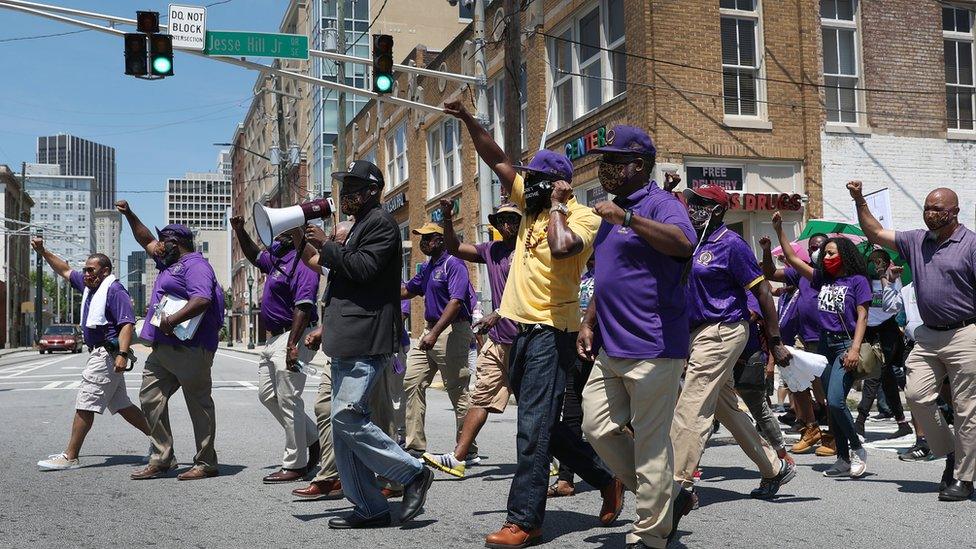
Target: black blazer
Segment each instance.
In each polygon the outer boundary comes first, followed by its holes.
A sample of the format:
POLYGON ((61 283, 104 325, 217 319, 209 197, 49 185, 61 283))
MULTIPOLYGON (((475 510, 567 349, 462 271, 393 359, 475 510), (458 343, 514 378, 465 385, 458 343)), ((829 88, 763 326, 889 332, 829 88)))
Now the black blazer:
POLYGON ((357 218, 344 245, 326 241, 320 252, 320 264, 330 270, 323 317, 323 350, 329 357, 340 358, 396 353, 402 324, 399 302, 400 298, 402 255, 399 228, 393 217, 378 205, 357 218))

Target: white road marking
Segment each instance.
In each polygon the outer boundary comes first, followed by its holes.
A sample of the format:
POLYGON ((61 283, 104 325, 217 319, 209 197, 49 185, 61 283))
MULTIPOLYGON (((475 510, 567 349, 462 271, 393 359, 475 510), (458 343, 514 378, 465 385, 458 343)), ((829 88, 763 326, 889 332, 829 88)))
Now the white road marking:
POLYGON ((49 383, 48 384, 44 386, 39 388, 39 390, 41 390, 60 389, 59 385, 63 382, 57 381, 49 383))
POLYGON ((86 367, 82 366, 64 366, 66 367, 61 367, 61 370, 82 370, 86 367))
POLYGON ((245 362, 256 364, 260 364, 260 361, 243 358, 235 355, 218 352, 217 355, 222 357, 229 358, 245 362))
POLYGON ((76 357, 73 355, 69 355, 52 361, 46 361, 43 363, 36 366, 31 367, 3 377, 5 379, 7 378, 18 377, 25 373, 36 370, 43 367, 53 365, 76 357))

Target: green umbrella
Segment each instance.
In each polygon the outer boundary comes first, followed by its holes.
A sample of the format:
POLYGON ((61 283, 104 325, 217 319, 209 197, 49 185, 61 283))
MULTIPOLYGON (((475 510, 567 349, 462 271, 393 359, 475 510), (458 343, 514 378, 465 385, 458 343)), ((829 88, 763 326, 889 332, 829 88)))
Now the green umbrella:
MULTIPOLYGON (((796 240, 803 243, 813 235, 819 233, 826 234, 831 237, 846 237, 853 241, 861 252, 866 258, 876 247, 867 240, 859 225, 844 222, 818 219, 809 220, 796 240)), ((895 265, 905 267, 901 278, 904 285, 912 281, 911 271, 905 260, 895 251, 882 248, 887 253, 895 265)), ((807 248, 804 244, 803 249, 807 248)))

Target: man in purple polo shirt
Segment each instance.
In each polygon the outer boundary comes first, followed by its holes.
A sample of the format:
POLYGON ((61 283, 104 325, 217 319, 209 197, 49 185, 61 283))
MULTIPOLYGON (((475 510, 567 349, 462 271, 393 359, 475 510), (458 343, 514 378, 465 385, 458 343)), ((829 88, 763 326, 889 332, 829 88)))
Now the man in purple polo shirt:
POLYGON ((927 230, 896 231, 884 229, 871 212, 863 196, 863 183, 851 180, 847 186, 856 206, 860 225, 871 243, 897 251, 908 260, 913 275, 919 313, 923 322, 914 332, 915 344, 906 363, 907 374, 906 395, 912 413, 925 435, 934 456, 946 456, 946 465, 940 486, 939 499, 943 501, 963 501, 971 498, 976 470, 976 234, 958 222, 958 196, 950 189, 940 188, 929 193, 924 204, 923 217, 927 230), (937 405, 940 388, 947 377, 952 391, 955 432, 948 426, 937 405))
MULTIPOLYGON (((819 291, 811 287, 811 282, 790 266, 780 269, 776 268, 771 255, 771 242, 768 236, 762 236, 759 242, 763 252, 762 265, 763 275, 769 280, 786 284, 797 288, 791 307, 795 314, 796 333, 806 350, 814 352, 819 348, 820 330, 818 299, 819 291)), ((835 455, 836 450, 832 435, 826 433, 822 433, 813 408, 813 395, 823 410, 827 410, 825 396, 820 378, 815 378, 813 388, 797 393, 791 393, 797 419, 802 423, 801 439, 789 449, 793 454, 807 454, 815 451, 815 447, 819 444, 818 455, 826 456, 835 455)), ((828 239, 827 235, 819 233, 811 236, 808 240, 808 255, 811 259, 811 264, 816 264, 822 249, 828 239)), ((787 344, 796 344, 785 332, 782 340, 787 344)))
MULTIPOLYGON (((471 327, 471 308, 472 290, 468 271, 464 261, 445 252, 444 229, 435 223, 428 223, 412 232, 421 237, 420 250, 429 257, 414 277, 404 285, 401 291, 401 299, 409 299, 420 295, 424 297, 426 328, 417 346, 408 352, 404 385, 404 393, 406 405, 406 451, 416 457, 421 457, 426 451, 427 442, 424 429, 426 409, 426 392, 435 374, 439 370, 456 415, 457 433, 459 437, 469 403, 469 388, 468 350, 474 337, 471 327)), ((477 446, 472 442, 469 459, 477 456, 477 446)))
POLYGON ((681 203, 651 179, 657 152, 649 135, 640 128, 618 125, 607 133, 606 145, 589 152, 602 155, 598 177, 604 190, 616 197, 593 207, 602 220, 595 241, 594 291, 579 331, 577 350, 582 359, 596 362, 582 393, 583 431, 592 446, 618 479, 637 496, 637 518, 627 536, 628 547, 665 547, 682 515, 690 511, 691 495, 675 487, 669 433, 682 367, 688 355, 688 323, 681 283, 682 270, 693 251, 696 236, 681 203))
POLYGON ((67 447, 63 453, 53 455, 37 463, 41 470, 66 470, 80 467, 79 452, 93 424, 95 413, 102 414, 106 410, 119 415, 146 435, 150 436, 150 428, 141 410, 130 401, 125 389, 124 372, 129 365, 128 357, 133 336, 135 318, 128 292, 112 273, 112 262, 103 254, 93 254, 89 256, 81 273, 72 270, 66 261, 44 248, 43 238, 32 238, 31 247, 45 259, 57 275, 67 280, 76 291, 82 292, 81 321, 84 340, 90 352, 76 399, 75 414, 67 447))
POLYGON ((741 237, 723 224, 725 212, 730 208, 730 197, 721 187, 710 185, 684 191, 691 222, 699 236, 699 244, 691 260, 686 290, 691 336, 690 355, 683 389, 677 403, 671 434, 675 457, 675 479, 687 488, 691 488, 714 418, 730 431, 740 446, 758 467, 762 476, 761 485, 750 493, 753 498, 772 499, 782 486, 795 476, 795 465, 783 459, 761 438, 749 416, 738 408, 738 398, 734 390, 732 376, 734 365, 748 342, 750 315, 746 295, 749 290, 756 296, 764 318, 768 347, 777 364, 789 365, 790 356, 780 337, 778 319, 769 284, 765 279, 753 252, 741 237))
POLYGON ((157 232, 157 239, 129 207, 127 201, 117 201, 116 208, 126 218, 136 240, 155 261, 160 272, 153 288, 145 322, 140 337, 151 342, 152 352, 146 360, 140 394, 141 405, 152 430, 152 450, 148 466, 130 475, 135 480, 158 478, 177 466, 173 452, 173 441, 168 414, 168 399, 182 387, 193 429, 197 450, 192 468, 178 475, 178 480, 194 480, 217 476, 217 458, 214 446, 216 420, 212 392, 211 370, 224 314, 224 296, 209 262, 194 248, 192 231, 183 225, 170 224, 157 232), (164 296, 186 302, 181 309, 171 314, 161 313, 158 328, 150 322, 164 296), (201 315, 197 330, 187 339, 178 338, 175 329, 181 324, 201 315))
POLYGON ((519 225, 522 218, 521 210, 514 204, 503 204, 494 213, 489 215, 489 221, 503 239, 473 245, 460 242, 454 230, 452 204, 444 199, 441 204, 445 242, 449 253, 465 261, 486 264, 493 311, 484 317, 475 327, 482 332, 488 330, 488 338, 478 355, 476 373, 476 384, 454 453, 438 454, 425 453, 423 457, 427 464, 439 470, 457 477, 463 477, 466 469, 466 460, 477 435, 485 424, 489 413, 502 414, 507 406, 511 393, 508 375, 508 361, 510 346, 517 332, 514 322, 501 317, 497 312, 509 273, 519 225))
POLYGON ((258 370, 259 399, 285 431, 285 449, 281 469, 265 477, 262 482, 269 484, 301 480, 318 462, 321 452, 315 422, 306 414, 302 396, 308 376, 299 369, 298 362, 309 363, 316 352, 305 345, 304 339, 314 328, 318 320, 315 304, 318 298, 319 274, 304 264, 295 248, 296 239, 302 242, 302 235, 298 228, 277 236, 268 250, 260 250, 245 230, 243 216, 234 216, 230 221, 237 237, 237 241, 244 256, 266 276, 261 301, 260 313, 263 326, 271 333, 262 352, 258 370))

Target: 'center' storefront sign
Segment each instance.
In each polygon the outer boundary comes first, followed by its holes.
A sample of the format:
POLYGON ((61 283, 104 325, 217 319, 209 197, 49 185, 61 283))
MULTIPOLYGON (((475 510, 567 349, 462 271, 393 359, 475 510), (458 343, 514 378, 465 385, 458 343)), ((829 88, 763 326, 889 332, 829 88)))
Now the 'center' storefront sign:
POLYGON ((583 156, 592 149, 606 145, 606 127, 602 126, 565 144, 565 154, 571 160, 575 160, 583 156))

